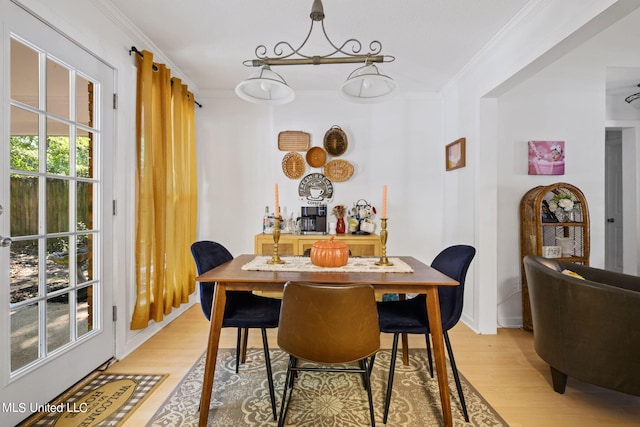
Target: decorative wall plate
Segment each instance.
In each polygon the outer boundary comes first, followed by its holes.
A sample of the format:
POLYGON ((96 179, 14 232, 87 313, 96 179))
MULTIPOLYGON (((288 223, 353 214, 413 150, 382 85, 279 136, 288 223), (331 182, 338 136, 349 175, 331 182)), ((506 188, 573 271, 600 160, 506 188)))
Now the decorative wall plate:
POLYGON ((329 161, 324 167, 323 172, 325 176, 334 182, 343 182, 349 179, 353 175, 354 169, 353 165, 350 162, 343 160, 338 159, 329 161))
POLYGON ((324 145, 325 149, 330 155, 335 156, 340 156, 346 151, 348 146, 348 142, 347 137, 344 131, 338 126, 333 126, 325 133, 324 140, 324 145))
POLYGON ((306 164, 304 159, 300 153, 294 152, 289 152, 283 157, 282 164, 283 173, 290 179, 297 179, 301 178, 304 174, 306 169, 306 164))
POLYGON ((298 185, 298 194, 302 200, 304 200, 310 205, 316 205, 325 204, 333 199, 334 191, 332 182, 322 174, 318 173, 312 173, 305 176, 298 185))

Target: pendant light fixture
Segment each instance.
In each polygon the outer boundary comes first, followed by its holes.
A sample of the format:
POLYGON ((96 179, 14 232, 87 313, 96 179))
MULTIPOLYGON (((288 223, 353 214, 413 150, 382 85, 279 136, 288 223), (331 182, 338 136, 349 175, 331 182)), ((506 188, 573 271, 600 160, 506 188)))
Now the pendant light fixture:
POLYGON ((254 73, 236 87, 237 95, 247 101, 266 104, 282 104, 292 101, 295 97, 293 90, 280 75, 272 71, 269 67, 284 65, 359 64, 363 65, 351 73, 341 87, 341 95, 352 102, 365 103, 379 102, 389 98, 397 92, 399 86, 391 78, 381 73, 375 63, 391 62, 395 60, 393 56, 381 54, 382 44, 376 40, 369 43, 370 52, 362 53, 362 44, 359 40, 351 38, 337 46, 328 36, 324 27, 324 12, 321 0, 314 0, 310 16, 311 25, 308 33, 301 45, 296 48, 287 41, 280 41, 273 46, 273 56, 269 56, 265 45, 258 45, 255 50, 255 59, 243 61, 244 65, 250 67, 260 67, 260 71, 254 73), (332 50, 325 55, 309 55, 301 51, 310 37, 316 22, 320 22, 324 36, 332 50))
MULTIPOLYGON (((634 108, 636 109, 640 109, 640 92, 638 92, 625 98, 625 101, 634 108)), ((638 87, 640 87, 640 84, 638 84, 638 87)))
POLYGON ((396 94, 397 85, 394 80, 387 76, 380 73, 375 64, 368 64, 353 71, 341 87, 341 93, 343 97, 351 101, 361 103, 373 103, 382 101, 391 97, 396 94))
POLYGON ((238 84, 235 90, 237 95, 241 98, 250 102, 272 104, 284 104, 293 101, 295 94, 293 90, 280 75, 272 71, 268 65, 263 65, 258 71, 253 73, 250 77, 238 84))

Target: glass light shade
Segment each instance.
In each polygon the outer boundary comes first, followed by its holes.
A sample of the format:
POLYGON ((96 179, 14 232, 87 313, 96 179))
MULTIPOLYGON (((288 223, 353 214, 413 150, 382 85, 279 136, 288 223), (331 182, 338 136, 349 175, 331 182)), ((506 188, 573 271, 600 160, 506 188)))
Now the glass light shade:
POLYGON ((272 71, 266 64, 248 78, 237 85, 235 91, 238 96, 244 100, 251 102, 265 104, 284 104, 293 101, 295 97, 295 93, 292 88, 288 86, 284 79, 278 74, 272 71))
POLYGON ((636 109, 640 109, 640 92, 635 94, 634 94, 626 98, 625 99, 626 102, 634 108, 636 109))
POLYGON ((389 99, 397 93, 398 87, 397 83, 389 77, 380 73, 378 69, 373 63, 359 68, 352 72, 347 79, 341 86, 341 93, 343 97, 350 101, 358 103, 374 103, 383 101, 389 99))

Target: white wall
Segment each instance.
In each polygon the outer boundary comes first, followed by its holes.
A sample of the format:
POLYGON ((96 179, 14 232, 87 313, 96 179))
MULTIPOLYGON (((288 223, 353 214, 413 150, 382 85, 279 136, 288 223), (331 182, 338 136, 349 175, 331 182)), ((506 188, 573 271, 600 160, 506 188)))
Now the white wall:
MULTIPOLYGON (((199 174, 199 221, 198 238, 215 240, 225 245, 234 255, 254 252, 253 237, 260 232, 264 207, 268 205, 273 212, 275 183, 279 183, 280 205, 299 216, 301 207, 307 204, 298 198, 297 187, 300 180, 289 179, 283 174, 281 163, 286 152, 277 150, 277 138, 279 131, 300 130, 311 133, 311 146, 322 146, 325 133, 334 125, 339 125, 348 137, 348 150, 339 158, 351 162, 356 170, 349 181, 334 184, 334 198, 328 208, 340 203, 350 206, 359 199, 364 198, 380 209, 383 184, 388 185, 388 254, 411 255, 429 263, 442 247, 442 172, 444 168, 441 128, 441 99, 434 95, 399 96, 387 103, 375 105, 360 105, 346 102, 335 93, 298 93, 295 102, 280 106, 255 105, 241 100, 233 93, 200 93, 199 97, 205 106, 197 115, 199 174)), ((322 171, 307 165, 307 173, 322 171)))
MULTIPOLYGON (((591 265, 604 268, 604 229, 605 225, 604 208, 604 147, 606 122, 606 71, 609 66, 640 66, 640 55, 628 54, 637 50, 637 29, 640 22, 640 11, 636 11, 624 19, 564 57, 518 87, 499 98, 500 146, 504 148, 505 160, 499 171, 499 189, 501 205, 512 209, 500 209, 500 222, 506 230, 516 230, 518 226, 517 207, 520 199, 526 190, 537 185, 545 185, 555 182, 569 182, 581 188, 588 202, 591 222, 591 265), (562 140, 566 141, 566 172, 564 176, 527 176, 527 152, 526 141, 533 139, 562 140)), ((520 277, 518 244, 508 232, 499 233, 500 258, 506 261, 499 266, 499 281, 501 289, 508 289, 510 284, 518 281, 520 277)), ((519 299, 514 298, 511 305, 506 303, 502 313, 506 319, 515 319, 520 312, 519 299)), ((628 106, 618 113, 621 118, 638 117, 638 112, 628 106)), ((625 183, 637 182, 634 171, 632 179, 625 177, 625 183)), ((633 169, 627 168, 625 172, 630 173, 633 169)), ((625 230, 637 233, 637 229, 625 230)))
MULTIPOLYGON (((520 199, 527 190, 538 185, 548 185, 555 182, 569 182, 582 190, 587 200, 591 222, 591 265, 598 266, 604 265, 604 212, 602 208, 604 200, 604 82, 604 70, 596 70, 592 67, 583 67, 582 61, 572 60, 575 55, 570 55, 510 92, 499 98, 499 144, 504 157, 498 170, 499 200, 499 257, 502 261, 498 271, 499 289, 508 291, 521 282, 520 271, 519 217, 518 210, 520 199), (527 174, 527 140, 565 140, 565 176, 536 176, 527 174)), ((521 311, 519 297, 505 302, 501 313, 507 322, 513 322, 521 311)), ((501 291, 505 298, 511 296, 501 291)))
MULTIPOLYGON (((559 2, 533 2, 480 54, 444 90, 445 119, 443 132, 448 139, 466 135, 470 150, 468 172, 445 175, 445 206, 465 206, 467 212, 457 225, 474 226, 466 232, 479 248, 474 270, 471 274, 472 288, 466 292, 464 320, 480 333, 493 333, 496 326, 518 327, 522 325, 520 279, 518 206, 521 196, 532 186, 566 180, 583 189, 590 205, 592 225, 591 260, 593 265, 602 265, 604 253, 603 203, 604 189, 605 68, 621 62, 637 62, 638 24, 638 1, 567 1, 559 2), (527 177, 526 141, 532 139, 561 139, 567 141, 567 174, 561 177, 527 177), (620 19, 620 24, 587 41, 620 19)), ((446 230, 445 241, 461 232, 453 222, 446 230)))
MULTIPOLYGON (((637 46, 637 39, 628 35, 635 33, 640 21, 640 12, 635 12, 629 16, 498 98, 498 142, 501 158, 498 170, 499 209, 498 214, 498 300, 503 303, 499 306, 499 323, 511 325, 521 321, 521 294, 513 291, 521 284, 518 232, 519 226, 518 209, 520 198, 528 189, 538 185, 546 185, 556 182, 568 182, 580 188, 587 198, 591 222, 591 266, 604 267, 604 138, 606 123, 606 68, 613 65, 640 66, 640 56, 629 55, 637 46), (527 176, 527 140, 562 140, 566 142, 566 171, 564 176, 527 176)), ((630 108, 623 113, 630 114, 630 108)))

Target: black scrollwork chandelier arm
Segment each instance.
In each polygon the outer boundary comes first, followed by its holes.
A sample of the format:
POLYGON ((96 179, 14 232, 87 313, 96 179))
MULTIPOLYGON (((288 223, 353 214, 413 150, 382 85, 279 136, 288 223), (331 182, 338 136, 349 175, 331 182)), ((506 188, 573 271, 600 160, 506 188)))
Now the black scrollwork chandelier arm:
POLYGON ((321 1, 315 0, 312 8, 310 29, 300 46, 295 49, 288 41, 280 41, 273 46, 273 56, 269 56, 267 47, 263 44, 258 45, 255 50, 256 59, 246 60, 242 64, 251 67, 257 67, 265 65, 271 66, 276 65, 321 64, 391 62, 396 59, 391 55, 381 55, 382 45, 377 39, 369 43, 369 53, 362 53, 362 43, 354 38, 350 38, 338 46, 329 38, 324 25, 324 14, 321 1), (309 55, 302 52, 312 33, 316 21, 320 21, 325 39, 334 50, 324 55, 309 55))

